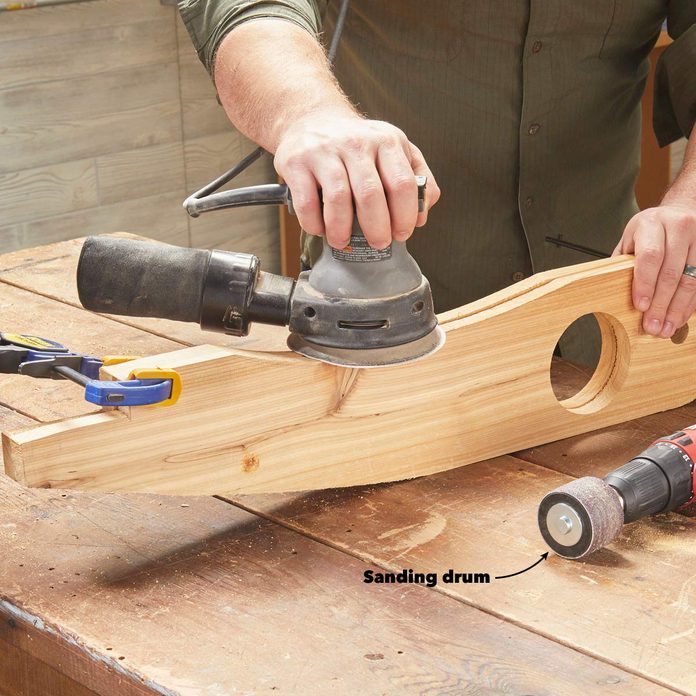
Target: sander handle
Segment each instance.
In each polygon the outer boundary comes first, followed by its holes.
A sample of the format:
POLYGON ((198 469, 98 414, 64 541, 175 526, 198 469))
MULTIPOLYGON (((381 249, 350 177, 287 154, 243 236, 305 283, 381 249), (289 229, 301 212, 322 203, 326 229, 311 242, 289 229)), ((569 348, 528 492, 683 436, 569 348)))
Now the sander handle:
POLYGON ((188 214, 194 218, 205 212, 222 209, 248 206, 267 205, 273 204, 280 205, 285 204, 289 205, 292 211, 288 187, 284 184, 264 184, 240 188, 204 195, 199 192, 193 194, 184 201, 183 205, 188 214))

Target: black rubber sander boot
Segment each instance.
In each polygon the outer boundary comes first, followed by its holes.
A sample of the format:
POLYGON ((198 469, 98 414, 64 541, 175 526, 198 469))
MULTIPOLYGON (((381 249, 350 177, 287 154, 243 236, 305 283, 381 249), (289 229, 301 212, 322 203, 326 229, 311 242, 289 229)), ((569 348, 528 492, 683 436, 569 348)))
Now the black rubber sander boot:
POLYGON ((141 317, 160 317, 182 321, 199 322, 201 302, 211 251, 184 248, 168 245, 111 237, 90 237, 84 242, 77 270, 77 283, 80 302, 89 311, 141 317))

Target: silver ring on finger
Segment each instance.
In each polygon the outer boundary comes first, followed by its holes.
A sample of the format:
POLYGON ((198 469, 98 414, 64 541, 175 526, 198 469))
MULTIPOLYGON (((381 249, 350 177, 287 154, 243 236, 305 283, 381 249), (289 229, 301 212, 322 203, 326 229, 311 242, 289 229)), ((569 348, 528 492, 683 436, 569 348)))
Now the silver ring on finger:
POLYGON ((696 266, 690 265, 688 264, 684 266, 683 275, 686 275, 696 279, 696 266))

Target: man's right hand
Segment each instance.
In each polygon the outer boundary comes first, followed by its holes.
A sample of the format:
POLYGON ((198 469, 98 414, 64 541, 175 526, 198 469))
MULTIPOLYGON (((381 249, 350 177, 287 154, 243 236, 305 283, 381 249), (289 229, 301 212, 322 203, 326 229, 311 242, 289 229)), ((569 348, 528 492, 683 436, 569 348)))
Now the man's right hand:
POLYGON ((215 81, 221 101, 230 119, 244 134, 275 155, 275 168, 288 184, 300 223, 308 233, 327 236, 329 243, 336 248, 343 248, 350 239, 354 206, 367 241, 375 248, 385 248, 393 239, 404 242, 416 227, 425 224, 428 208, 438 201, 440 190, 421 153, 398 128, 388 123, 366 119, 357 113, 335 81, 323 50, 313 35, 285 19, 268 18, 245 22, 227 34, 216 50, 215 81), (415 175, 427 176, 425 210, 419 215, 415 175))
POLYGON ((328 244, 341 249, 349 243, 355 205, 359 222, 367 240, 373 248, 386 248, 393 240, 406 241, 415 228, 425 224, 428 210, 440 198, 440 190, 419 149, 409 141, 403 132, 389 123, 366 119, 353 112, 315 111, 292 122, 283 132, 278 142, 274 162, 276 170, 289 186, 295 211, 303 229, 310 234, 327 236, 328 244), (415 175, 427 176, 426 196, 424 210, 419 213, 415 175))

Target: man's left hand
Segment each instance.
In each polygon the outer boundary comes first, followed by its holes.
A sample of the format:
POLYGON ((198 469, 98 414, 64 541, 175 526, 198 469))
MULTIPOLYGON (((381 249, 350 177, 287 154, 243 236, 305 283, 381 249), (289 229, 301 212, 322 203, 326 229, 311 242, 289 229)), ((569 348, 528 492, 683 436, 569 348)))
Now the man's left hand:
POLYGON ((657 207, 646 209, 635 215, 628 223, 614 254, 635 254, 636 258, 632 291, 632 297, 635 308, 644 313, 642 325, 645 333, 670 339, 677 330, 687 322, 696 308, 696 278, 684 274, 685 265, 696 266, 696 201, 684 203, 664 203, 657 207))

